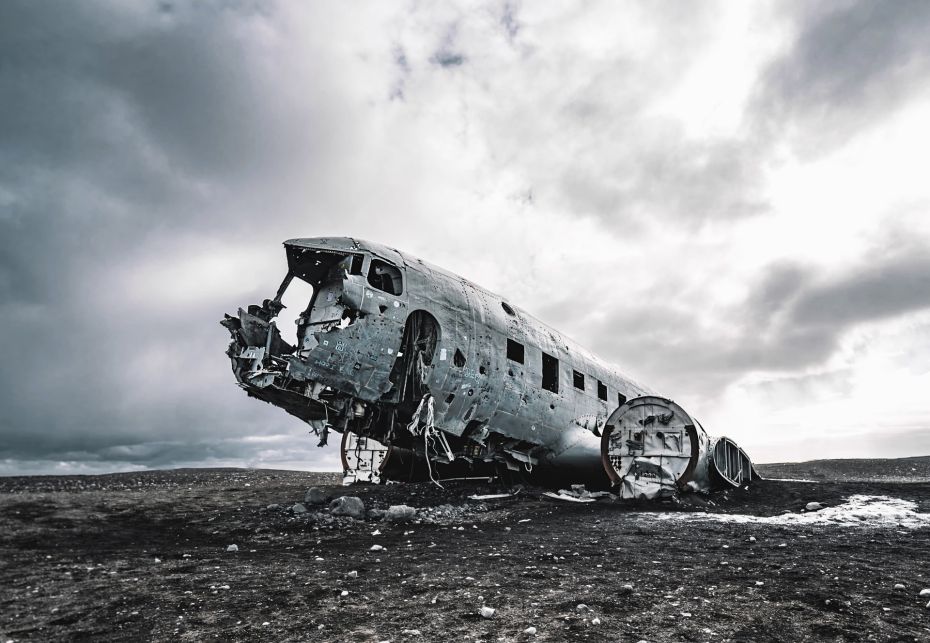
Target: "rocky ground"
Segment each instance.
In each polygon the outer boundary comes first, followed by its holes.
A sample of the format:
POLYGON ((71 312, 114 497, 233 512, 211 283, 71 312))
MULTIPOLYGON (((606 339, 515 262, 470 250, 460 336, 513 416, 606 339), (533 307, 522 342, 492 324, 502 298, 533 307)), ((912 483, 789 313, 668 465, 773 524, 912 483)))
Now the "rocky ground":
POLYGON ((466 641, 930 641, 930 596, 918 594, 930 584, 930 483, 819 477, 817 483, 762 481, 745 490, 657 505, 630 505, 606 498, 587 504, 548 499, 531 487, 510 498, 476 501, 467 496, 509 490, 486 482, 450 482, 443 491, 431 484, 339 487, 335 475, 261 470, 181 470, 95 476, 0 478, 0 641, 100 640, 466 641), (350 494, 361 499, 366 512, 363 519, 332 515, 328 504, 303 503, 307 488, 323 486, 324 495, 350 494), (390 522, 378 516, 399 503, 418 509, 408 522, 390 522), (864 499, 860 496, 884 496, 914 503, 864 499), (824 506, 808 512, 805 505, 816 500, 824 506))

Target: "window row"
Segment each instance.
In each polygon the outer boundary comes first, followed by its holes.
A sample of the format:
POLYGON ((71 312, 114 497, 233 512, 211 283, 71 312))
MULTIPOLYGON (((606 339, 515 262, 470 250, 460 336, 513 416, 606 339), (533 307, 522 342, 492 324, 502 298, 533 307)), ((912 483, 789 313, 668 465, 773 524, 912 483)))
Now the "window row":
MULTIPOLYGON (((559 359, 542 351, 542 388, 555 393, 559 393, 559 359)), ((524 365, 525 355, 525 349, 523 344, 507 338, 507 359, 524 365)), ((585 391, 585 374, 573 369, 573 386, 577 389, 585 391)), ((600 400, 607 401, 608 397, 608 390, 607 385, 598 379, 597 384, 597 395, 600 400)), ((626 401, 626 396, 618 391, 618 404, 623 405, 626 401)))

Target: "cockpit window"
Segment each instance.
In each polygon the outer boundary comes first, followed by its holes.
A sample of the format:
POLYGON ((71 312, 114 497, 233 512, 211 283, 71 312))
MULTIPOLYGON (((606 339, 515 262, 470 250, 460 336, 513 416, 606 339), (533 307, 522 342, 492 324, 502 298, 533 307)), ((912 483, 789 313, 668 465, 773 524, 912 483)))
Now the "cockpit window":
POLYGON ((372 259, 368 274, 368 283, 375 288, 384 292, 394 295, 402 295, 402 280, 400 270, 396 267, 386 262, 379 259, 372 259))

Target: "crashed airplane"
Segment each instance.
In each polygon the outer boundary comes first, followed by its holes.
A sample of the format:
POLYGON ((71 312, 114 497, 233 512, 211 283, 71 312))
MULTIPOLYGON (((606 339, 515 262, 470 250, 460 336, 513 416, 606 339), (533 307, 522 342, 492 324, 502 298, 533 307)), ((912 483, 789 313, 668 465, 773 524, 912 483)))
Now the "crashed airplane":
POLYGON ((233 336, 227 352, 238 384, 251 396, 270 403, 305 421, 326 445, 330 431, 340 432, 345 481, 432 480, 510 472, 544 484, 571 482, 613 488, 624 498, 658 498, 678 493, 745 485, 757 475, 748 456, 730 439, 710 437, 693 417, 675 403, 648 390, 569 339, 502 298, 465 279, 396 250, 362 240, 342 237, 297 239, 285 241, 288 271, 275 296, 221 321, 233 336), (282 296, 295 278, 312 285, 312 296, 297 320, 296 346, 284 341, 275 320, 283 309, 282 296))

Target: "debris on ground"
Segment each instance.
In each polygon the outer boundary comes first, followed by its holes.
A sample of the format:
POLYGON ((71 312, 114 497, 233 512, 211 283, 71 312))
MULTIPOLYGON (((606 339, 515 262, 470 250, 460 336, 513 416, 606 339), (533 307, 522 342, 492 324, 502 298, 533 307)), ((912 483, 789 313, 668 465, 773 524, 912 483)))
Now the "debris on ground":
POLYGON ((502 493, 498 494, 472 495, 468 496, 469 500, 482 501, 500 499, 511 498, 517 495, 516 493, 502 493))
POLYGON ((346 516, 357 519, 363 519, 365 516, 365 510, 363 502, 359 497, 353 496, 342 496, 333 500, 330 504, 330 513, 335 516, 346 516))
POLYGON ((383 518, 388 521, 393 522, 407 522, 413 520, 416 516, 417 512, 416 508, 405 505, 391 505, 386 511, 383 518))
POLYGON ((304 503, 311 505, 323 505, 328 503, 332 499, 333 495, 331 491, 318 487, 312 487, 306 491, 304 498, 304 503))
POLYGON ((584 498, 573 495, 560 489, 558 493, 547 491, 542 493, 543 496, 559 500, 580 503, 592 503, 596 500, 592 498, 584 498))

